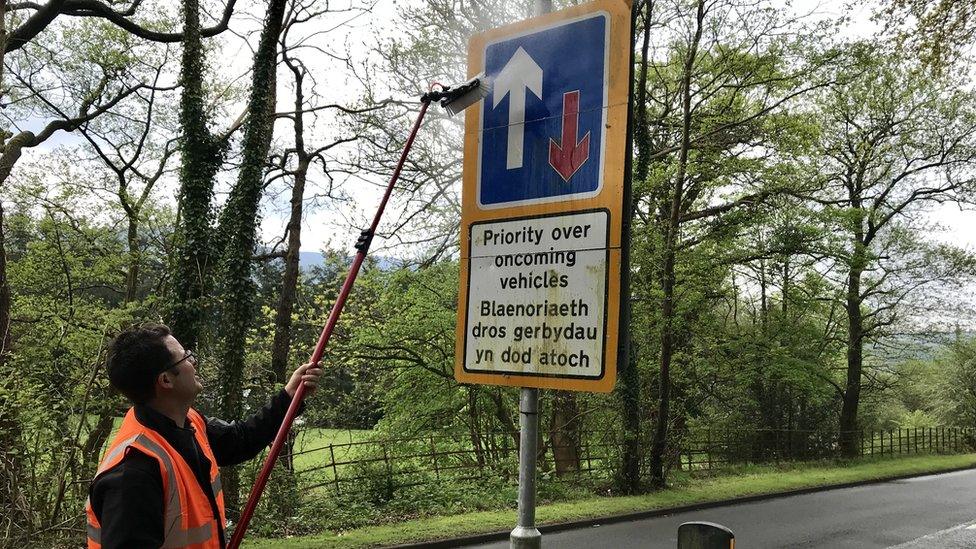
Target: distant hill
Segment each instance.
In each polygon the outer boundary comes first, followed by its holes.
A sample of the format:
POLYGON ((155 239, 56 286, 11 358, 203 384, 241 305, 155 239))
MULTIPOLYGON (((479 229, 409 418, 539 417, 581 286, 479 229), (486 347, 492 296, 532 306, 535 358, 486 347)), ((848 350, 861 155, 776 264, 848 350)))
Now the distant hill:
POLYGON ((958 337, 964 341, 971 340, 976 336, 976 332, 968 330, 962 330, 957 334, 952 332, 921 334, 903 334, 890 337, 880 346, 868 346, 867 350, 872 352, 881 357, 891 360, 898 360, 911 359, 924 361, 933 359, 944 349, 958 337))
POLYGON ((320 266, 324 264, 324 258, 320 252, 311 252, 299 251, 299 263, 300 269, 305 270, 315 266, 320 266))
MULTIPOLYGON (((323 255, 319 252, 300 251, 299 256, 299 263, 300 269, 305 270, 318 266, 322 266, 325 262, 323 255)), ((400 264, 399 260, 381 256, 379 257, 373 257, 380 269, 385 270, 390 270, 398 268, 400 264)))

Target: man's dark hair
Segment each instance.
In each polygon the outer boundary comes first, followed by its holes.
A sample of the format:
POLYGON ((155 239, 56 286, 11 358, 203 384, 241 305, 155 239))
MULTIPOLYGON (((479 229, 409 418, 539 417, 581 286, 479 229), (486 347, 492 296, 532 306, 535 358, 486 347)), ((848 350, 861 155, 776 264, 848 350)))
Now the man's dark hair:
POLYGON ((135 404, 144 404, 155 396, 155 379, 172 360, 172 354, 165 344, 164 339, 172 333, 168 326, 161 324, 144 324, 127 329, 117 336, 110 346, 106 366, 111 384, 135 404))

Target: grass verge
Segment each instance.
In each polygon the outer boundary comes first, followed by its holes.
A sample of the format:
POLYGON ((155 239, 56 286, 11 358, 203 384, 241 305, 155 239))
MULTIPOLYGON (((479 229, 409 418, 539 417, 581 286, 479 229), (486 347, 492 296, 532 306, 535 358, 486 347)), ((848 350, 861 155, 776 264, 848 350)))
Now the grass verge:
MULTIPOLYGON (((538 524, 542 525, 717 501, 741 497, 784 492, 807 488, 823 487, 861 481, 878 480, 906 475, 930 473, 966 467, 976 467, 976 454, 865 459, 842 463, 798 463, 786 465, 752 466, 723 471, 722 476, 679 478, 671 488, 645 495, 628 497, 598 497, 539 506, 536 515, 538 524)), ((510 509, 451 516, 437 516, 391 524, 367 527, 339 533, 327 533, 283 539, 255 539, 244 544, 248 549, 349 548, 371 547, 434 540, 511 529, 515 523, 515 511, 510 509)))

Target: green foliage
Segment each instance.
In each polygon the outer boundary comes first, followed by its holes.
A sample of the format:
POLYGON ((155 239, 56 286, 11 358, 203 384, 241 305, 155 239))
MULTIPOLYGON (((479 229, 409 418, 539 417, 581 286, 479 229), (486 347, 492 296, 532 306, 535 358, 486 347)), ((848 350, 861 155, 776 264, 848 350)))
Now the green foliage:
POLYGON ((965 2, 958 2, 951 0, 895 0, 880 4, 874 18, 885 23, 887 32, 893 32, 900 46, 904 48, 906 55, 918 56, 927 68, 935 75, 943 75, 958 65, 968 46, 972 43, 976 29, 974 23, 972 6, 965 2))
POLYGON ((940 421, 948 425, 967 426, 976 425, 976 339, 956 340, 934 360, 935 379, 932 414, 940 421))
MULTIPOLYGON (((102 368, 106 339, 137 318, 153 317, 154 299, 123 303, 125 255, 124 242, 110 224, 97 221, 92 211, 62 212, 49 209, 36 219, 26 209, 7 214, 13 237, 7 272, 14 297, 12 352, 0 370, 0 416, 15 412, 19 427, 5 449, 7 457, 17 460, 23 469, 16 486, 7 487, 20 498, 12 500, 8 516, 19 517, 11 539, 40 539, 57 536, 59 523, 74 524, 79 520, 87 491, 86 481, 92 476, 114 420, 124 408, 123 401, 110 390, 102 368)), ((146 258, 158 260, 160 250, 146 247, 146 258)))

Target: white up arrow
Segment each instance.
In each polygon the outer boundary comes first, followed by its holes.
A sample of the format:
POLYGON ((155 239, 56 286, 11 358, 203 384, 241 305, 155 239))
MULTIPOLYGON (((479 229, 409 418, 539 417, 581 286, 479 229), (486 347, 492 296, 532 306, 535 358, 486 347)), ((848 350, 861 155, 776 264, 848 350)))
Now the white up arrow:
POLYGON ((543 71, 522 47, 519 47, 495 79, 493 108, 496 108, 505 95, 509 95, 508 127, 507 140, 507 169, 521 168, 523 164, 523 154, 526 90, 530 90, 538 98, 542 99, 542 85, 543 71))

